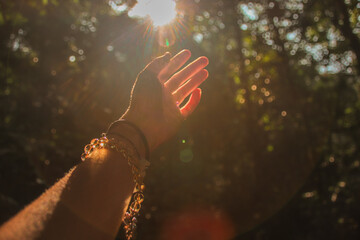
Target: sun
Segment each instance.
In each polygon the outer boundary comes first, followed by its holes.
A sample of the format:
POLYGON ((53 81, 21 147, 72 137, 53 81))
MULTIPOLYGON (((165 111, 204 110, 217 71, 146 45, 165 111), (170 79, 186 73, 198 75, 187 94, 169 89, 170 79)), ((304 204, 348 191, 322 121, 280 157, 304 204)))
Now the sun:
POLYGON ((138 2, 128 13, 130 17, 138 17, 142 18, 149 17, 152 21, 153 25, 156 27, 164 26, 172 22, 176 18, 177 14, 176 8, 176 4, 174 0, 138 0, 138 2))

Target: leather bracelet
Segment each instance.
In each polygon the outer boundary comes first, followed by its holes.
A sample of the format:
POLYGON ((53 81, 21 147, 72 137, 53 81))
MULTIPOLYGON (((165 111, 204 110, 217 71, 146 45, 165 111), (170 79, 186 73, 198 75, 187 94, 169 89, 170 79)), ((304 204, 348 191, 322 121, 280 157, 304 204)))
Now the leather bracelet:
POLYGON ((116 137, 116 139, 120 139, 119 138, 124 140, 128 142, 135 150, 139 159, 141 159, 141 155, 136 147, 136 145, 127 137, 121 134, 115 133, 111 133, 109 134, 105 134, 111 136, 116 137))
POLYGON ((143 143, 145 150, 145 157, 148 161, 149 160, 150 154, 149 145, 145 135, 144 134, 141 130, 140 128, 139 128, 133 123, 125 119, 121 119, 116 121, 111 124, 107 131, 107 135, 120 135, 116 133, 112 133, 111 130, 119 124, 124 124, 129 126, 137 132, 141 139, 143 143))

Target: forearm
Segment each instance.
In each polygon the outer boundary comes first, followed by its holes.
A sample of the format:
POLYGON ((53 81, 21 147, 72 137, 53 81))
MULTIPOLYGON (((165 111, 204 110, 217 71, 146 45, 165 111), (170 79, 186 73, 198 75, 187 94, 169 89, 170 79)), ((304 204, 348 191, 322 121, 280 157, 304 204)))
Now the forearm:
POLYGON ((12 239, 113 239, 117 232, 134 187, 133 178, 130 167, 122 155, 114 151, 106 150, 97 150, 84 162, 80 164, 73 169, 63 178, 36 200, 3 226, 0 230, 0 238, 12 239))

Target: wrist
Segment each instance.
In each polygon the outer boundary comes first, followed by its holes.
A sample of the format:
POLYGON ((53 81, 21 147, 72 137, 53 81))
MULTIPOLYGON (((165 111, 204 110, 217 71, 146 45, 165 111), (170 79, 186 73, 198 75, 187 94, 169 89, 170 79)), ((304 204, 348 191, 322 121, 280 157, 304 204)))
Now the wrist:
POLYGON ((107 134, 108 137, 115 137, 113 138, 120 137, 125 139, 128 141, 133 144, 141 158, 149 160, 149 148, 147 140, 144 134, 143 133, 135 124, 124 119, 120 119, 112 123, 108 129, 107 134))

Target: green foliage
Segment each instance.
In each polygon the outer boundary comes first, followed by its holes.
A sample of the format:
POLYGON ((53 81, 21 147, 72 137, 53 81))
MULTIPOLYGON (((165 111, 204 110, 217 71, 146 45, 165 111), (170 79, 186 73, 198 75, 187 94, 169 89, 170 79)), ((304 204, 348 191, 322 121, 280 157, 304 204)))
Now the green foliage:
MULTIPOLYGON (((129 18, 125 11, 135 3, 128 1, 128 7, 121 1, 29 0, 25 1, 3 1, 0 6, 0 99, 0 129, 2 133, 0 153, 0 220, 5 221, 58 179, 71 167, 78 163, 82 148, 90 139, 97 136, 126 109, 131 87, 137 73, 151 57, 167 51, 175 52, 183 48, 191 49, 194 56, 205 55, 210 58, 210 78, 203 86, 203 98, 200 106, 174 139, 153 154, 152 166, 147 175, 147 188, 144 209, 139 229, 140 239, 161 239, 170 227, 166 225, 194 208, 226 216, 241 239, 358 239, 360 219, 359 198, 359 160, 360 112, 359 89, 360 29, 358 1, 314 0, 254 1, 180 0, 176 3, 184 15, 176 29, 175 39, 165 39, 166 45, 159 45, 160 39, 147 31, 146 23, 129 18)), ((201 231, 195 224, 193 231, 201 231)))

